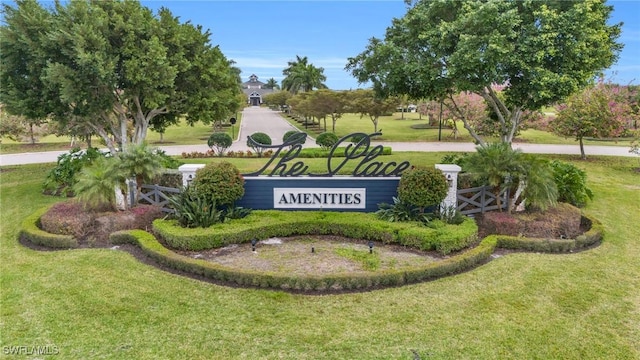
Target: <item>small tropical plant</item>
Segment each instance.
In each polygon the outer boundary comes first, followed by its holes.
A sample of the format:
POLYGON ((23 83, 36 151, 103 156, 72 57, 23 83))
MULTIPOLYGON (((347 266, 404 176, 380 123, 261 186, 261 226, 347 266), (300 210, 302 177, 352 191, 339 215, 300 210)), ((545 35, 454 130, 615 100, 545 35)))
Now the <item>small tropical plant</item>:
POLYGON ((220 157, 224 156, 228 148, 232 145, 233 141, 230 135, 226 133, 222 132, 215 132, 208 138, 207 144, 212 151, 213 151, 220 157))
POLYGON ((578 207, 582 207, 586 205, 587 201, 593 199, 593 192, 587 185, 587 176, 585 172, 574 165, 570 163, 554 160, 550 164, 553 174, 553 178, 557 187, 558 193, 558 201, 568 203, 578 207))
POLYGON ((181 226, 190 228, 199 227, 205 228, 224 221, 224 212, 217 208, 215 200, 210 194, 199 193, 187 187, 180 193, 168 198, 171 206, 175 211, 173 216, 177 219, 181 226))
POLYGON ((453 224, 458 225, 464 222, 465 216, 461 212, 457 210, 456 206, 448 205, 450 206, 441 206, 438 211, 438 215, 439 219, 448 224, 453 224))
POLYGON ((252 210, 247 208, 239 207, 229 207, 224 211, 224 215, 225 219, 239 219, 244 218, 250 214, 251 214, 252 210))
POLYGON ((398 194, 400 201, 419 208, 420 212, 424 212, 425 208, 439 205, 445 198, 448 192, 448 184, 446 179, 441 170, 434 168, 414 168, 407 171, 403 172, 398 186, 398 194))
POLYGON ((324 133, 319 134, 316 139, 316 144, 322 148, 323 149, 328 149, 332 147, 337 143, 339 139, 337 135, 333 133, 328 132, 324 132, 324 133))
POLYGON ((107 156, 95 148, 89 148, 85 150, 78 148, 74 148, 68 153, 62 154, 58 157, 56 166, 48 174, 43 186, 45 193, 57 195, 69 195, 73 192, 72 189, 77 180, 77 176, 83 167, 90 165, 94 160, 107 156))
POLYGON ((76 198, 89 209, 103 209, 116 210, 115 202, 116 198, 115 189, 116 185, 123 185, 125 180, 123 173, 119 169, 119 164, 115 158, 98 158, 92 165, 83 167, 78 176, 77 182, 73 186, 73 190, 76 194, 76 198))
POLYGON ((382 203, 378 205, 379 209, 375 213, 379 219, 391 222, 400 222, 417 221, 425 223, 429 223, 430 219, 429 214, 425 213, 418 207, 402 201, 398 197, 393 197, 393 204, 382 203))
POLYGON ((155 149, 148 147, 146 143, 142 143, 140 144, 129 144, 124 151, 117 154, 117 158, 119 161, 117 163, 118 171, 122 172, 126 178, 135 177, 137 186, 138 194, 140 191, 141 187, 145 181, 149 181, 162 172, 162 159, 155 151, 155 149))

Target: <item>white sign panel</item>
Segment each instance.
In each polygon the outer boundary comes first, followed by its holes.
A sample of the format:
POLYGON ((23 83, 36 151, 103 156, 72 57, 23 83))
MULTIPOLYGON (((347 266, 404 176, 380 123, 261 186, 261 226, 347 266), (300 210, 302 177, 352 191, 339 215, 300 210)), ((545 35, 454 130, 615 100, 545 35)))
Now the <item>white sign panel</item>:
POLYGON ((274 208, 322 209, 366 209, 366 188, 274 188, 274 208))

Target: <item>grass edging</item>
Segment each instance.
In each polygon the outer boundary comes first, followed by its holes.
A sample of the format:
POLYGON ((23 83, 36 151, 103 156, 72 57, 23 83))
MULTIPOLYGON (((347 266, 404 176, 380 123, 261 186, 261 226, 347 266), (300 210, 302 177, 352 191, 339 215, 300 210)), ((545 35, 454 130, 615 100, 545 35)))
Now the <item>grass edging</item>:
POLYGON ((58 249, 67 248, 78 248, 78 241, 71 235, 67 235, 53 234, 40 229, 39 225, 40 217, 46 213, 52 205, 39 209, 24 219, 18 236, 21 239, 26 240, 34 244, 58 249))
POLYGON ((467 218, 462 224, 456 225, 445 224, 440 227, 432 228, 414 223, 398 223, 377 219, 375 215, 370 213, 351 213, 347 214, 335 212, 307 211, 286 212, 270 210, 253 211, 248 217, 214 225, 208 228, 183 228, 174 220, 158 219, 153 222, 153 230, 169 247, 180 250, 197 251, 225 246, 231 244, 244 243, 255 239, 260 240, 278 236, 307 235, 336 235, 350 238, 377 241, 387 244, 393 243, 412 247, 425 251, 437 251, 444 255, 467 248, 477 240, 477 225, 473 219, 467 218))
POLYGON ((326 291, 363 290, 375 288, 391 287, 420 282, 466 271, 488 260, 495 249, 497 244, 495 236, 486 237, 479 245, 467 251, 443 260, 407 270, 389 270, 374 274, 340 274, 325 276, 299 276, 277 275, 246 270, 232 269, 214 263, 177 254, 163 246, 152 234, 142 230, 123 230, 111 234, 110 241, 114 244, 133 244, 139 246, 144 253, 159 263, 170 268, 201 276, 210 279, 237 285, 285 290, 309 291, 320 292, 326 291))

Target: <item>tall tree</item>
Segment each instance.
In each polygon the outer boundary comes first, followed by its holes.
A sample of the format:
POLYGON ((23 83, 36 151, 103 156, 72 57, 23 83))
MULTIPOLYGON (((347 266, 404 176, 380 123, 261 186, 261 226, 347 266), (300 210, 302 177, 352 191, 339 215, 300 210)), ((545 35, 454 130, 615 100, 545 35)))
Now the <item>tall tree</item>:
POLYGON ((349 102, 348 107, 350 111, 360 114, 361 117, 368 116, 374 126, 374 132, 378 132, 379 117, 393 112, 399 104, 399 100, 395 97, 380 98, 372 89, 359 89, 349 92, 349 102))
MULTIPOLYGON (((15 39, 22 30, 14 23, 25 14, 45 12, 47 15, 38 29, 38 20, 29 23, 38 30, 27 33, 28 41, 21 41, 29 45, 19 47, 21 56, 37 55, 36 63, 42 65, 29 71, 28 76, 40 79, 41 107, 43 112, 55 114, 58 121, 64 122, 71 118, 85 119, 94 132, 100 135, 112 151, 119 145, 124 147, 129 139, 138 144, 143 142, 151 122, 157 117, 165 115, 185 116, 188 122, 202 121, 206 123, 225 117, 239 106, 237 94, 240 92, 237 75, 218 47, 213 47, 209 41, 210 34, 199 26, 180 22, 166 9, 161 9, 157 17, 136 1, 75 1, 64 3, 57 2, 54 9, 43 9, 33 0, 17 1, 17 7, 5 6, 6 26, 2 26, 3 36, 8 33, 10 39, 15 39)), ((17 83, 21 75, 13 70, 18 65, 2 66, 2 79, 10 78, 12 83, 17 83)), ((26 92, 13 92, 17 99, 25 99, 29 96, 26 92)))
POLYGON ((594 137, 598 138, 619 136, 625 129, 628 119, 632 118, 632 109, 627 101, 624 89, 620 87, 600 82, 596 86, 590 87, 579 93, 573 95, 563 104, 559 105, 557 115, 550 123, 550 127, 557 135, 574 137, 579 143, 582 160, 586 158, 583 141, 584 137, 594 137))
POLYGON ((323 115, 325 122, 324 130, 326 133, 326 116, 330 116, 332 120, 332 132, 335 132, 335 126, 338 119, 345 113, 347 104, 345 92, 338 92, 327 89, 321 89, 313 92, 310 100, 312 108, 318 113, 323 115))
POLYGON ((324 74, 324 69, 321 67, 316 67, 312 64, 308 62, 308 58, 296 55, 296 60, 288 62, 288 67, 282 71, 285 77, 282 81, 282 88, 295 94, 299 92, 306 92, 311 91, 314 89, 322 89, 327 87, 323 82, 327 80, 324 74))
MULTIPOLYGON (((622 46, 616 41, 620 34, 621 24, 607 25, 612 8, 602 0, 589 0, 574 2, 549 0, 503 1, 453 0, 448 1, 406 0, 410 8, 404 17, 393 20, 383 40, 372 38, 363 53, 349 59, 346 68, 362 83, 371 82, 378 95, 407 94, 413 98, 442 99, 451 94, 467 91, 480 95, 497 115, 501 142, 511 143, 523 119, 522 115, 525 110, 534 110, 560 101, 593 81, 594 76, 614 63, 622 46), (493 84, 503 85, 504 100, 499 97, 493 84)), ((463 118, 463 124, 478 143, 485 143, 468 120, 463 118)))
POLYGON ((50 13, 39 5, 36 0, 18 1, 20 10, 3 3, 2 10, 5 25, 0 27, 0 85, 0 102, 7 113, 20 116, 21 122, 31 130, 32 143, 34 142, 33 127, 37 127, 45 123, 49 114, 47 103, 52 97, 56 98, 57 92, 53 89, 48 88, 39 75, 47 63, 46 58, 42 56, 39 45, 46 41, 47 33, 52 24, 52 17, 50 13))

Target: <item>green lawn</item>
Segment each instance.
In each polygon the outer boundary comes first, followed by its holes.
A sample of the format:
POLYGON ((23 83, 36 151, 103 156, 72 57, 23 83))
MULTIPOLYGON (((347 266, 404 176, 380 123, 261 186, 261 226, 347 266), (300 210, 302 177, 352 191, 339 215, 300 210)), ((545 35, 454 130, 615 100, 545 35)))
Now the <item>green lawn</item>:
MULTIPOLYGON (((458 125, 459 134, 455 138, 452 129, 443 128, 441 132, 437 129, 415 129, 410 126, 427 124, 427 120, 416 113, 396 113, 392 115, 380 117, 378 124, 378 129, 382 129, 383 134, 380 140, 385 141, 429 142, 444 141, 473 142, 473 140, 460 122, 458 125)), ((150 131, 147 136, 148 142, 154 146, 171 145, 205 144, 209 136, 213 131, 212 126, 199 123, 194 126, 189 126, 182 122, 178 125, 169 127, 160 142, 160 134, 150 131)), ((27 152, 62 150, 71 150, 70 138, 50 135, 41 139, 34 145, 15 142, 4 138, 0 147, 0 154, 9 154, 27 152)), ((361 117, 356 114, 344 114, 336 123, 336 135, 341 136, 356 132, 372 133, 375 129, 369 117, 361 117)), ((550 133, 536 130, 524 130, 516 141, 546 144, 564 144, 579 145, 573 138, 563 138, 550 133)), ((630 146, 630 140, 608 141, 586 140, 585 145, 630 146)), ((225 126, 224 131, 237 138, 241 123, 242 112, 237 113, 238 122, 233 128, 225 126)), ((302 131, 306 131, 303 126, 285 117, 288 120, 302 131)), ((94 138, 92 146, 100 146, 100 138, 94 138)), ((332 122, 330 117, 327 121, 327 130, 331 132, 332 122)), ((319 133, 310 131, 311 136, 315 137, 319 133)), ((86 147, 86 143, 80 143, 79 146, 86 147)), ((273 139, 276 143, 281 139, 273 139)))
MULTIPOLYGON (((40 252, 23 247, 15 240, 21 220, 41 206, 61 200, 41 195, 39 189, 49 164, 2 168, 0 191, 1 207, 0 266, 1 303, 0 346, 57 346, 61 359, 414 359, 413 350, 423 359, 639 359, 640 355, 640 229, 637 221, 640 198, 640 174, 631 169, 638 164, 634 159, 594 157, 588 162, 575 162, 587 171, 590 185, 597 197, 585 210, 605 223, 606 235, 602 246, 576 254, 556 255, 524 253, 505 255, 469 272, 421 284, 364 293, 317 296, 294 295, 275 291, 228 288, 170 274, 138 261, 127 253, 108 249, 89 249, 51 252, 40 252)), ((415 154, 406 154, 415 163, 431 164, 443 154, 415 154)))
MULTIPOLYGON (((378 120, 378 130, 382 130, 383 135, 378 139, 382 141, 421 142, 430 142, 443 141, 474 142, 472 138, 463 126, 462 122, 457 122, 458 133, 456 138, 451 128, 444 127, 441 131, 437 128, 429 129, 412 128, 413 125, 424 125, 428 124, 427 118, 416 113, 395 113, 390 116, 381 116, 378 120)), ((361 117, 357 114, 345 114, 336 121, 335 132, 339 137, 356 132, 374 133, 374 126, 369 116, 361 117)), ((522 131, 515 141, 544 144, 562 144, 579 145, 573 138, 565 138, 548 132, 530 129, 522 131)), ((585 140, 585 145, 595 145, 630 146, 630 140, 624 139, 620 141, 607 141, 585 140)), ((305 132, 305 127, 282 114, 284 118, 299 129, 305 132)), ((332 120, 327 117, 327 131, 332 131, 332 120)), ((324 129, 324 123, 321 119, 320 124, 324 129)), ((318 133, 308 132, 315 137, 318 133)), ((499 141, 490 138, 486 141, 499 141)))
MULTIPOLYGON (((147 136, 147 140, 152 146, 173 145, 206 144, 208 138, 213 133, 213 129, 212 125, 205 125, 199 122, 193 126, 189 126, 185 121, 181 121, 179 125, 170 126, 166 131, 161 141, 160 134, 149 130, 147 136)), ((69 137, 61 137, 51 135, 41 138, 35 145, 15 142, 8 139, 2 139, 2 143, 0 147, 0 154, 6 154, 42 151, 67 150, 71 149, 69 137)), ((242 117, 242 112, 238 112, 237 121, 234 127, 228 126, 222 129, 229 134, 237 136, 240 128, 242 117)), ((92 146, 101 146, 101 140, 97 137, 92 138, 92 146)), ((82 142, 75 145, 85 148, 87 143, 82 142)))

